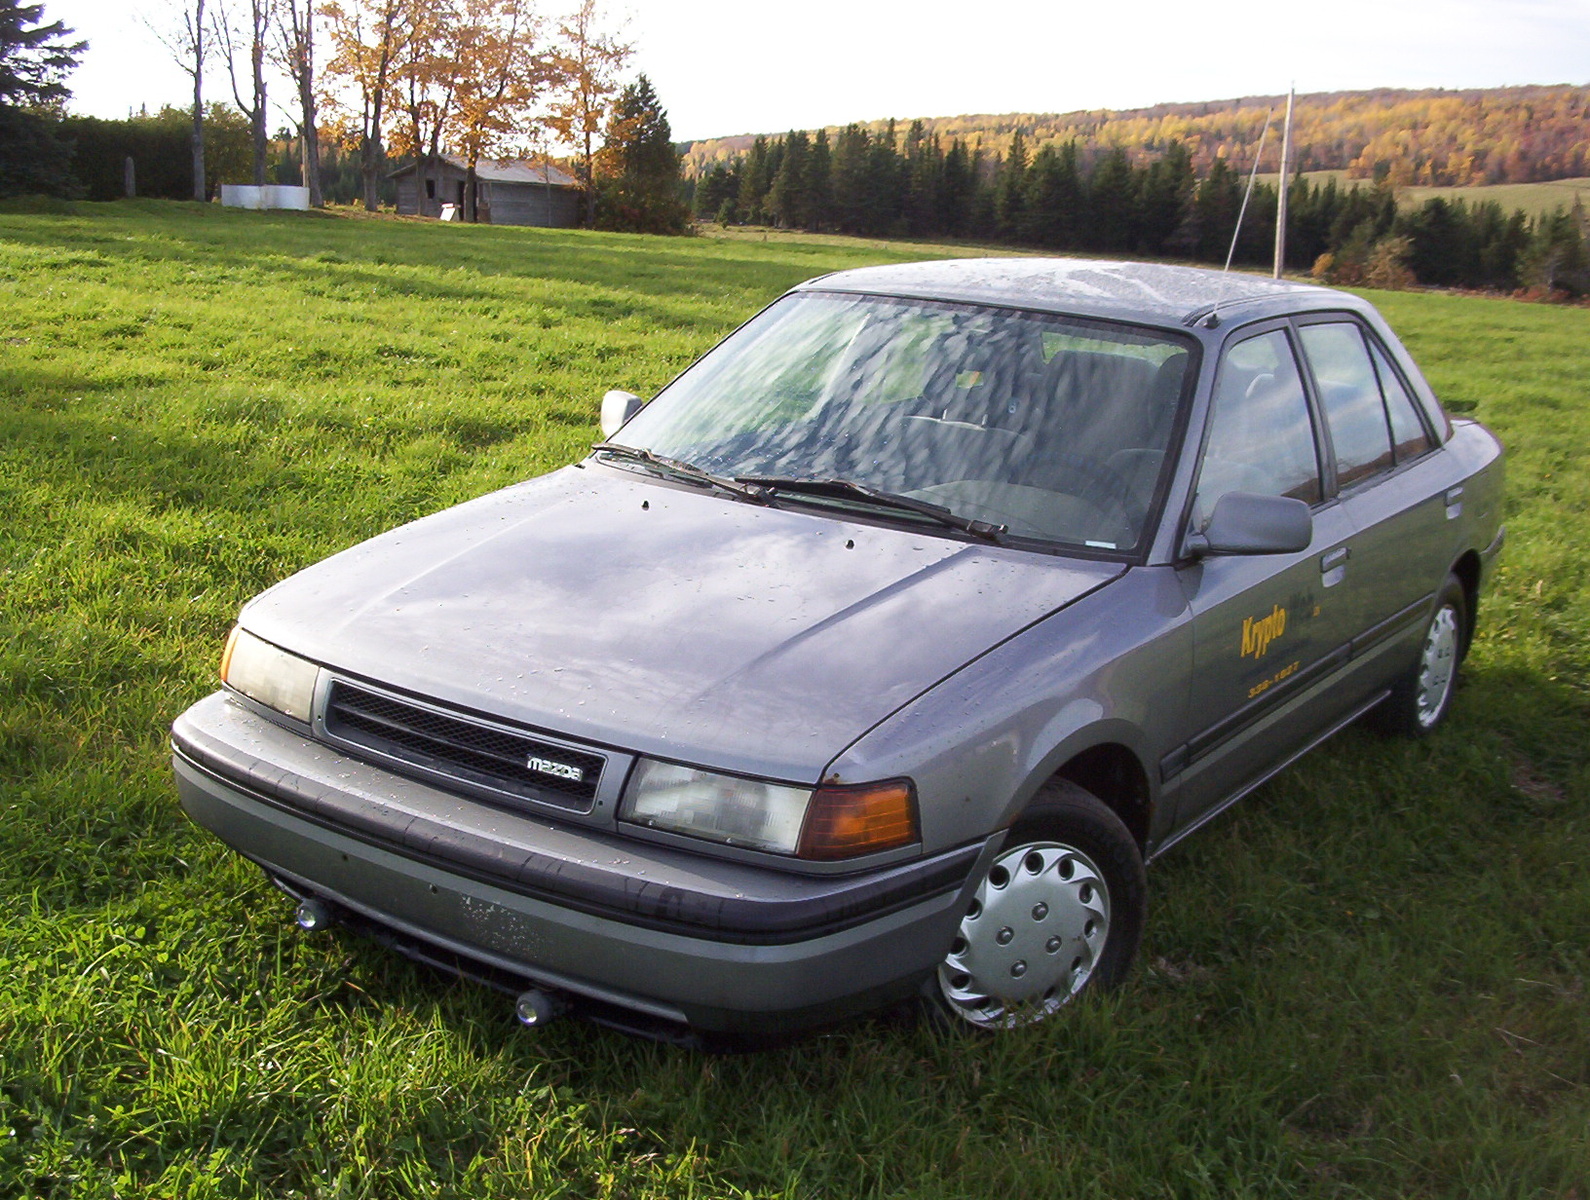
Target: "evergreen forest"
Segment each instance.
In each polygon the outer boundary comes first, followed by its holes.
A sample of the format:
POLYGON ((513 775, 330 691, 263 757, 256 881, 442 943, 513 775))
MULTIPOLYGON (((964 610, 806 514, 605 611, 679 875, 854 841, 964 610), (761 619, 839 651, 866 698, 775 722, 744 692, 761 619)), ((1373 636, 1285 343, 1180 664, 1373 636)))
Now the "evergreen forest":
MULTIPOLYGON (((1200 172, 1192 149, 1175 140, 1154 156, 1131 155, 1122 145, 1096 153, 1073 141, 1031 149, 1022 129, 1015 130, 1004 153, 991 153, 961 137, 943 138, 916 120, 901 135, 892 121, 875 130, 853 123, 835 133, 794 131, 780 138, 756 137, 743 154, 713 164, 686 184, 697 219, 884 237, 946 238, 996 242, 1053 251, 1178 258, 1212 263, 1267 264, 1272 260, 1279 197, 1276 185, 1261 180, 1252 186, 1236 245, 1232 239, 1250 182, 1241 165, 1217 156, 1200 172)), ((1336 283, 1394 287, 1412 284, 1579 295, 1590 292, 1590 224, 1581 205, 1537 218, 1495 204, 1433 198, 1416 208, 1400 208, 1389 178, 1367 187, 1298 177, 1288 186, 1287 266, 1336 283)))

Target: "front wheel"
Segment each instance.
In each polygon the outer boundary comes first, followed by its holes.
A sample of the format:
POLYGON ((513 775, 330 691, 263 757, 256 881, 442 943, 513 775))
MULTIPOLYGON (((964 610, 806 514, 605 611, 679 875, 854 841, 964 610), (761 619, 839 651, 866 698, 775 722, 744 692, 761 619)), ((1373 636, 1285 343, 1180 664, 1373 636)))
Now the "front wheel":
POLYGON ((1124 978, 1142 936, 1146 887, 1143 863, 1133 837, 1118 817, 1097 798, 1068 780, 1047 784, 1010 832, 1005 846, 977 887, 933 983, 934 1000, 941 1010, 984 1030, 1012 1028, 1048 1017, 1086 988, 1109 988, 1124 978))
POLYGON ((1467 597, 1459 580, 1450 574, 1444 584, 1420 645, 1418 657, 1395 683, 1387 697, 1372 713, 1372 723, 1384 732, 1406 736, 1423 736, 1436 728, 1448 713, 1456 688, 1458 668, 1466 646, 1468 613, 1467 597))

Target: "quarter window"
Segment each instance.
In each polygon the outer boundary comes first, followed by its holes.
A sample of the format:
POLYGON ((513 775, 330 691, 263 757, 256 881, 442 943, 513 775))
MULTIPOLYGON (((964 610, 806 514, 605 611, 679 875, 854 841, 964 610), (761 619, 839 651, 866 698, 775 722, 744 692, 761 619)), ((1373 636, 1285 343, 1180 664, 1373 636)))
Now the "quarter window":
POLYGON ((1335 452, 1338 486, 1345 487, 1393 465, 1392 447, 1385 406, 1364 340, 1357 326, 1346 321, 1303 326, 1301 337, 1319 392, 1335 452))
POLYGON ((1321 500, 1320 477, 1311 421, 1298 367, 1285 332, 1277 330, 1238 343, 1226 352, 1219 371, 1209 435, 1195 503, 1194 521, 1202 529, 1219 497, 1237 491, 1297 498, 1314 505, 1321 500))
POLYGON ((1400 464, 1424 453, 1431 447, 1431 441, 1414 401, 1381 348, 1371 342, 1371 352, 1384 394, 1390 419, 1396 462, 1400 464))

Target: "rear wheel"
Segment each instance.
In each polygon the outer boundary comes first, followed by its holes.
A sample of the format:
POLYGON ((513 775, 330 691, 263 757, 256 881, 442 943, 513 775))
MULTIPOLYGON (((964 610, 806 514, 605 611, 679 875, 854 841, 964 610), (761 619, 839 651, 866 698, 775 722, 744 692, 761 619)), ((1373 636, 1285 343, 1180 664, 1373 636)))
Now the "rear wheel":
POLYGON ((1384 732, 1406 736, 1423 736, 1436 728, 1448 713, 1456 688, 1458 668, 1466 648, 1468 633, 1467 598, 1459 579, 1449 575, 1442 589, 1420 645, 1417 658, 1397 681, 1384 701, 1372 713, 1372 723, 1384 732))
POLYGON ((1011 831, 1004 847, 978 885, 932 985, 934 1004, 960 1022, 991 1030, 1017 1027, 1048 1017, 1085 989, 1109 988, 1125 977, 1142 935, 1146 887, 1142 858, 1128 829, 1106 805, 1079 786, 1064 780, 1047 784, 1011 831))

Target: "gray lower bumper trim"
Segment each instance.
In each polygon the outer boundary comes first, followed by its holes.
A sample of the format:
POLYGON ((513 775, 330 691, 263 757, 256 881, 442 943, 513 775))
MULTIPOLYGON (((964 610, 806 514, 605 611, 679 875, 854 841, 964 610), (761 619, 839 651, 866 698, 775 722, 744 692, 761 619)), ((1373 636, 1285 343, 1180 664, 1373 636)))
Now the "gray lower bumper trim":
POLYGON ((984 846, 976 844, 907 865, 885 869, 856 878, 811 877, 803 896, 788 899, 734 898, 653 883, 624 873, 525 851, 438 823, 421 830, 410 817, 385 825, 366 805, 350 805, 334 792, 310 792, 281 771, 255 772, 250 761, 229 761, 223 747, 206 749, 174 732, 174 760, 191 771, 319 824, 496 886, 586 912, 678 933, 735 943, 776 944, 806 940, 858 925, 932 896, 960 890, 984 846))

